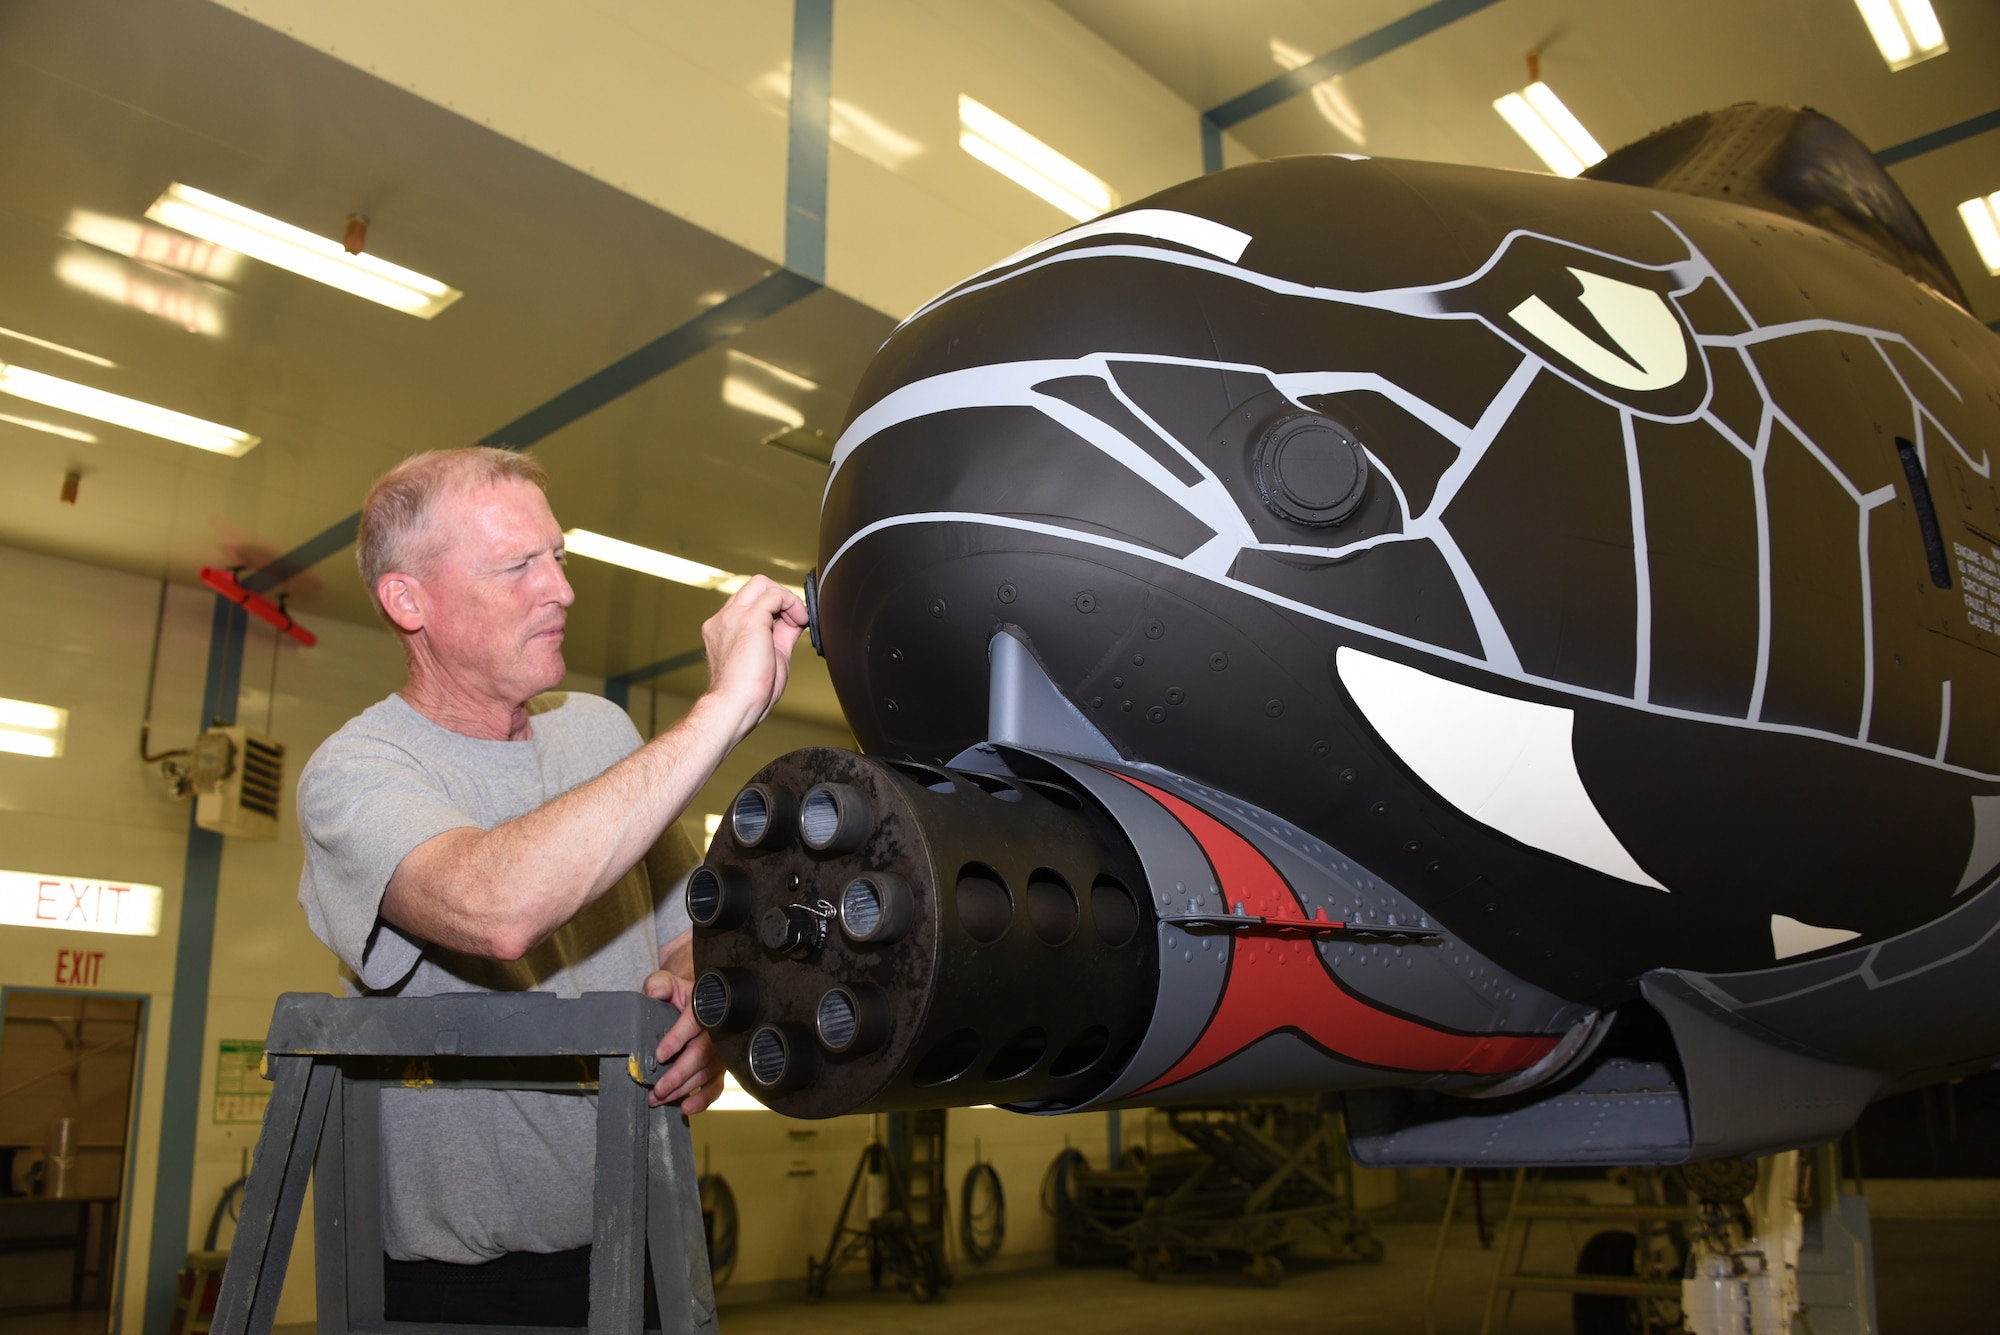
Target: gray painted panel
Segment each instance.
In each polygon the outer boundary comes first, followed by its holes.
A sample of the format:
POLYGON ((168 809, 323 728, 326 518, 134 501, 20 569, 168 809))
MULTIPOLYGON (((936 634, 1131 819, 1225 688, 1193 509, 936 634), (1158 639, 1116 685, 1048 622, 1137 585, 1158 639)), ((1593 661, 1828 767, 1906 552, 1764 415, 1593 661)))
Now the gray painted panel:
POLYGON ((1696 1158, 1765 1154, 1833 1139, 1845 1132, 1887 1081, 1880 1072, 1837 1065, 1781 1049, 1733 1025, 1734 1017, 1669 971, 1657 971, 1641 980, 1642 995, 1670 1024, 1684 1071, 1696 1158))
POLYGON ((1690 1138, 1684 1097, 1665 1065, 1613 1059, 1598 1065, 1572 1088, 1524 1107, 1499 1108, 1467 1102, 1463 1115, 1448 1116, 1378 1134, 1357 1133, 1349 1137, 1355 1160, 1370 1167, 1579 1165, 1584 1164, 1667 1164, 1685 1162, 1690 1156, 1690 1138))

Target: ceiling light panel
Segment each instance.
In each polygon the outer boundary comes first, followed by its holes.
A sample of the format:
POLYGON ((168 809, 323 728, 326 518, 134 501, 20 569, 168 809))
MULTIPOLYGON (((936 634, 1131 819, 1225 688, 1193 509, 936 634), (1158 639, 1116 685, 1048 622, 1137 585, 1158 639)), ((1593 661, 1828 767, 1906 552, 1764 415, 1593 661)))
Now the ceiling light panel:
POLYGON ((1578 119, 1546 84, 1538 80, 1519 92, 1507 94, 1493 103, 1496 110, 1556 175, 1574 177, 1606 156, 1604 150, 1578 119))
POLYGON ((342 244, 200 190, 176 182, 147 211, 148 219, 374 302, 429 320, 459 299, 462 293, 442 282, 366 254, 348 254, 342 244))
POLYGON ((16 366, 0 363, 0 394, 5 394, 212 452, 239 458, 260 442, 259 436, 137 400, 16 366))
POLYGON ((804 426, 805 418, 800 410, 743 376, 731 375, 725 378, 722 387, 722 399, 726 405, 783 423, 788 429, 804 426))
POLYGON ((1942 29, 1929 0, 1856 0, 1857 6, 1878 49, 1892 71, 1901 70, 1946 52, 1948 48, 1942 29))
POLYGON ((26 418, 6 413, 0 413, 0 421, 25 428, 84 443, 95 443, 98 438, 93 433, 37 419, 26 418))
POLYGON ((970 96, 960 94, 960 148, 1078 221, 1087 221, 1108 211, 1119 201, 1108 183, 970 96))
POLYGON ((63 752, 68 716, 67 709, 32 702, 0 698, 0 752, 43 758, 58 758, 63 752))
MULTIPOLYGON (((677 583, 732 595, 748 583, 750 576, 738 574, 587 530, 578 528, 564 531, 567 553, 616 565, 677 583)), ((784 585, 802 599, 802 590, 784 585)))
POLYGON ((59 343, 10 329, 0 328, 0 337, 21 342, 108 369, 115 369, 117 364, 112 360, 59 343))
POLYGON ((1965 201, 1958 206, 1958 211, 1977 250, 1981 261, 1990 275, 2000 277, 2000 190, 1992 194, 1965 201))
POLYGON ((747 370, 759 372, 786 386, 808 392, 820 389, 818 382, 736 349, 729 349, 728 357, 733 369, 747 370))

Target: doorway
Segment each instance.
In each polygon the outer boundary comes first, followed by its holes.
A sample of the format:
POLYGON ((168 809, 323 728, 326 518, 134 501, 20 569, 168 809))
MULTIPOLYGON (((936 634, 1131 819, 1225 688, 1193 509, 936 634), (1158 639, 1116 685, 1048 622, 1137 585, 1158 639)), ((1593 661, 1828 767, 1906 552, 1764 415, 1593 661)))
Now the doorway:
POLYGON ((143 1000, 103 994, 7 988, 0 996, 0 1335, 84 1335, 108 1329, 134 1105, 133 1092, 143 1027, 143 1000))

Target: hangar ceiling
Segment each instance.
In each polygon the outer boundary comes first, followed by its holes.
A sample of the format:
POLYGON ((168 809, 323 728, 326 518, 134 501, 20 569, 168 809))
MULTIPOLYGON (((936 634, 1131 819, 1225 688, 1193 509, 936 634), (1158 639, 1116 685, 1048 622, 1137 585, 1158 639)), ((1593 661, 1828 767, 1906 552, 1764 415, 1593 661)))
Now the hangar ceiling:
MULTIPOLYGON (((1610 0, 1498 0, 1341 76, 1338 99, 1299 96, 1230 127, 1230 134, 1259 157, 1342 151, 1536 171, 1543 165, 1493 110, 1493 100, 1528 83, 1525 55, 1538 51, 1541 75, 1608 151, 1697 112, 1746 101, 1809 106, 1831 116, 1877 151, 2000 108, 2000 8, 1986 0, 1931 0, 1950 44, 1947 53, 1893 73, 1875 48, 1853 0, 1680 0, 1652 4, 1610 0), (1338 121, 1360 126, 1360 141, 1335 126, 1338 121)), ((1300 51, 1316 58, 1426 6, 1414 0, 1054 0, 1060 6, 1198 109, 1213 108, 1278 75, 1300 51)), ((1945 250, 1983 321, 2000 320, 2000 278, 1988 277, 1954 211, 1961 201, 2000 188, 2000 132, 1990 131, 1891 169, 1945 250)))
MULTIPOLYGON (((371 478, 414 449, 469 444, 771 270, 769 260, 207 0, 0 0, 0 114, 19 131, 0 140, 0 328, 89 353, 109 368, 0 333, 0 362, 78 379, 252 431, 264 441, 241 459, 220 456, 6 399, 0 411, 96 437, 85 441, 0 420, 0 542, 187 584, 202 564, 257 567, 351 514, 371 478), (417 320, 253 263, 227 283, 188 278, 125 260, 72 239, 78 210, 135 222, 171 181, 184 181, 333 236, 356 208, 375 217, 369 251, 462 288, 466 298, 434 321, 417 320), (78 505, 60 504, 63 475, 82 474, 78 505)), ((1878 149, 1994 109, 2000 10, 1980 0, 1937 0, 1951 53, 1891 75, 1846 0, 1678 0, 1672 6, 1503 0, 1343 76, 1340 91, 1361 143, 1335 128, 1324 98, 1297 97, 1230 130, 1259 156, 1351 150, 1533 170, 1539 165, 1492 111, 1493 98, 1526 82, 1523 54, 1540 50, 1543 74, 1609 148, 1705 107, 1752 99, 1817 105, 1878 149)), ((837 429, 851 388, 893 317, 823 290, 554 434, 539 445, 560 520, 728 569, 799 581, 812 556, 822 465, 767 442, 778 423, 723 402, 724 379, 746 375, 818 428, 837 429)), ((1285 52, 1320 55, 1409 12, 1415 0, 1057 0, 1065 10, 1197 108, 1212 107, 1282 72, 1285 52)), ((719 596, 579 559, 568 653, 575 671, 605 677, 691 649, 719 596)), ((1986 277, 1953 213, 1957 200, 2000 186, 2000 133, 1987 133, 1895 168, 1988 321, 2000 318, 2000 280, 1986 277)), ((370 619, 345 553, 288 585, 300 618, 370 619)), ((785 713, 837 724, 838 710, 820 664, 802 654, 785 713)), ((659 679, 667 690, 699 690, 699 666, 659 679)))

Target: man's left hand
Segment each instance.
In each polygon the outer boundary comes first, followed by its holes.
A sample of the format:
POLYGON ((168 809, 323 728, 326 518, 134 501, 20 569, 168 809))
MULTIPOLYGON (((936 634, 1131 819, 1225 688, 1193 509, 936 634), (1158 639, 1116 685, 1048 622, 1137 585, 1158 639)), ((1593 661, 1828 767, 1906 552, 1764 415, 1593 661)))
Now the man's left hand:
POLYGON ((680 1011, 679 1017, 660 1042, 655 1058, 664 1066, 648 1097, 649 1107, 678 1103, 683 1113, 692 1115, 709 1107, 721 1094, 724 1066, 707 1032, 698 1025, 691 1008, 692 981, 678 973, 664 968, 649 975, 641 988, 647 996, 673 1003, 680 1011))

